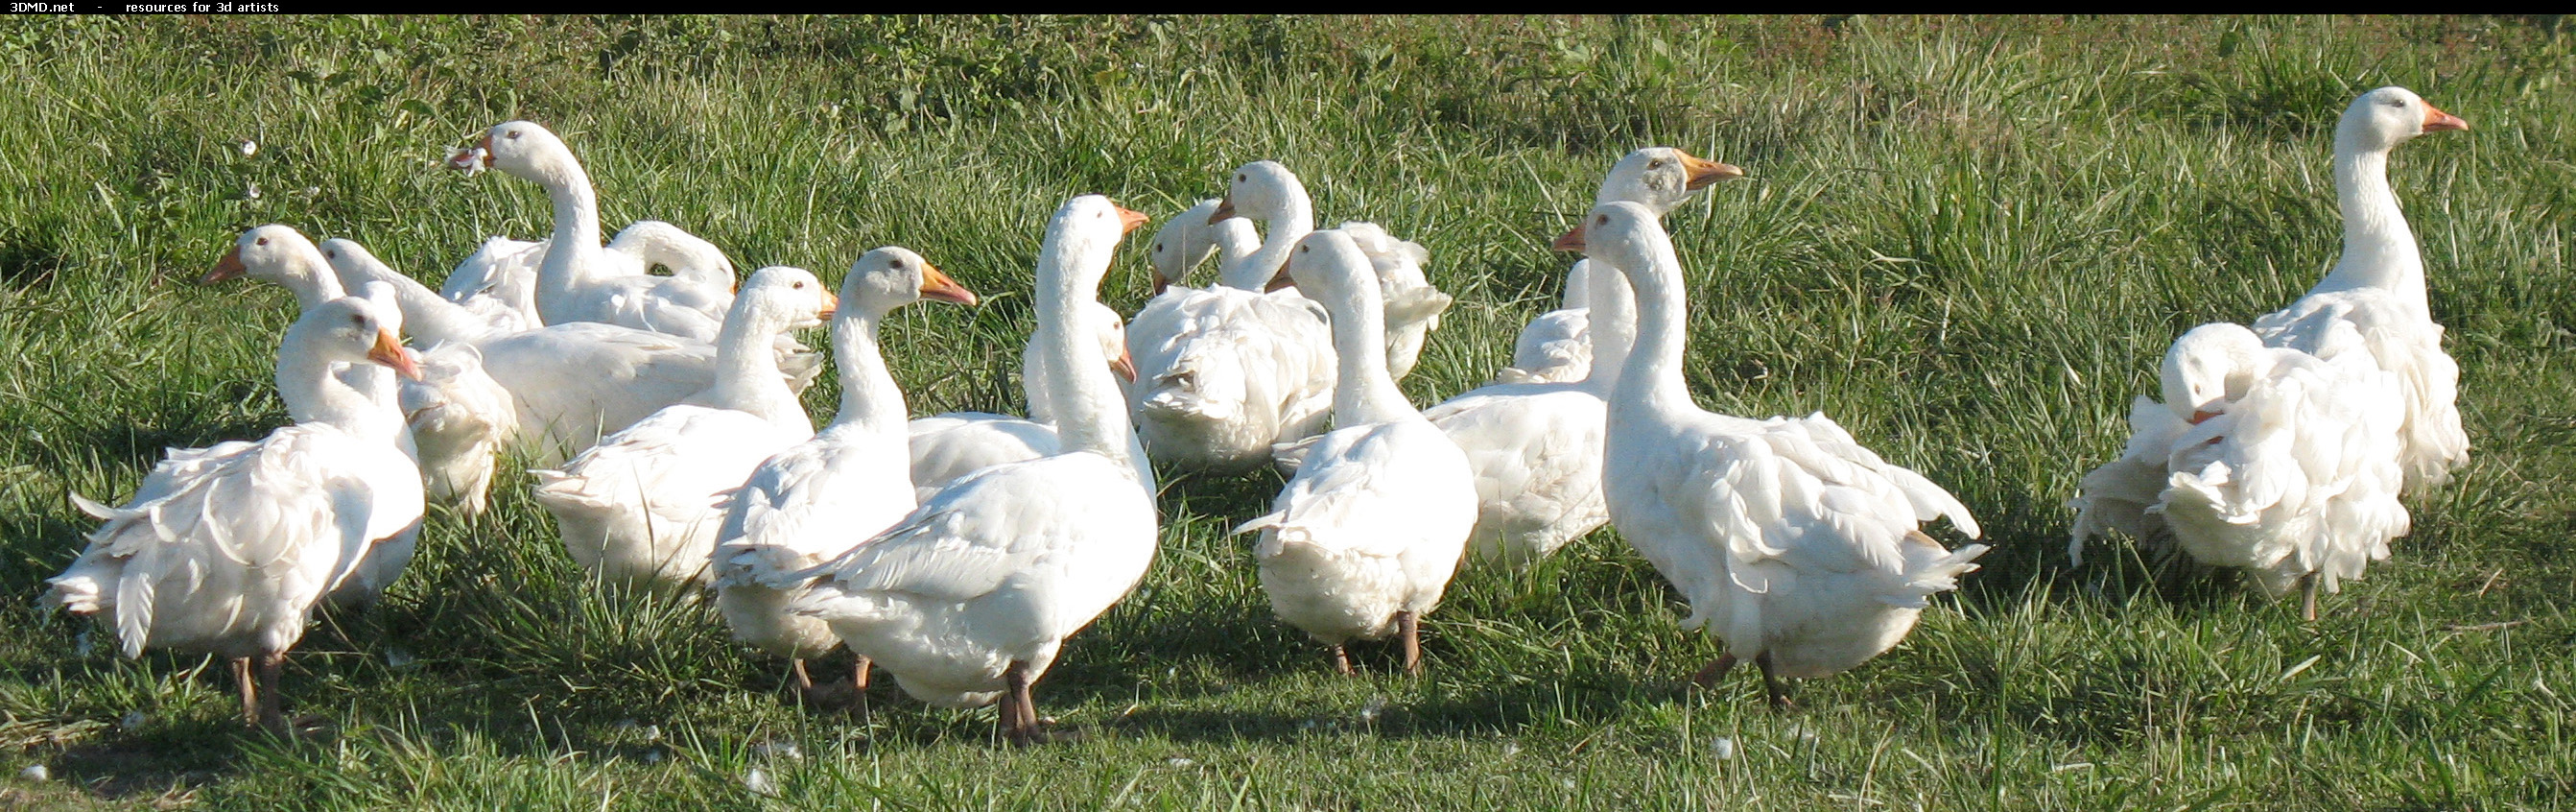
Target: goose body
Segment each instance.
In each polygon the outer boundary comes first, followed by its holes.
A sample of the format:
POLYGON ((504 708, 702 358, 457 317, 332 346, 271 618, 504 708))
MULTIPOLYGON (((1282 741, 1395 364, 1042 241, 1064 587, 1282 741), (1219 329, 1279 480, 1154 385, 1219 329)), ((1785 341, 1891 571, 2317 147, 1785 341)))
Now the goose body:
POLYGON ((85 615, 105 615, 129 658, 151 647, 210 653, 232 659, 243 688, 245 721, 282 728, 276 681, 284 653, 301 638, 313 608, 365 564, 372 548, 418 531, 423 505, 419 471, 396 439, 403 429, 388 377, 335 375, 344 364, 385 365, 415 375, 411 359, 370 301, 344 297, 310 307, 286 336, 277 374, 281 391, 306 414, 257 442, 230 442, 204 449, 171 451, 125 506, 112 508, 72 495, 80 510, 104 521, 68 570, 50 579, 41 603, 85 615))
POLYGON ((2346 325, 2327 338, 2332 359, 2264 345, 2254 332, 2222 322, 2193 329, 2175 343, 2163 363, 2164 404, 2140 397, 2132 409, 2133 436, 2122 456, 2085 477, 2069 553, 2080 561, 2082 542, 2113 527, 2153 544, 2169 543, 2204 564, 2245 569, 2266 593, 2277 596, 2303 583, 2310 587, 2307 614, 2313 620, 2315 591, 2337 592, 2341 581, 2359 577, 2368 562, 2388 557, 2390 540, 2410 530, 2410 516, 2398 498, 2403 483, 2398 430, 2406 412, 2399 377, 2372 362, 2361 335, 2346 325))
POLYGON ((2366 350, 2373 363, 2397 376, 2405 405, 2400 458, 2408 494, 2448 481, 2451 470, 2466 462, 2470 445, 2457 411, 2458 366, 2441 348, 2443 327, 2431 319, 2421 251, 2386 178, 2387 159, 2392 148, 2426 132, 2467 129, 2467 122, 2439 110, 2404 88, 2386 87, 2359 96, 2340 118, 2335 137, 2334 172, 2344 223, 2343 254, 2332 271, 2301 300, 2255 321, 2252 328, 2268 344, 2331 360, 2347 346, 2366 350), (2356 343, 2338 343, 2333 338, 2348 327, 2362 339, 2356 343))
POLYGON ((843 281, 833 334, 842 397, 838 415, 823 431, 762 461, 726 499, 712 559, 718 607, 738 641, 799 661, 823 654, 839 643, 823 621, 788 610, 800 593, 798 574, 848 551, 912 511, 917 504, 905 459, 904 400, 878 349, 878 326, 896 308, 927 298, 973 305, 976 297, 911 250, 883 246, 857 259, 843 281))
MULTIPOLYGON (((1022 380, 1032 417, 1022 418, 983 412, 945 413, 908 422, 912 482, 919 498, 926 498, 963 476, 995 465, 1052 456, 1061 450, 1052 413, 1052 388, 1041 348, 1033 342, 1024 350, 1022 380)), ((1090 334, 1097 336, 1113 371, 1125 382, 1132 382, 1134 368, 1128 356, 1122 324, 1115 311, 1095 302, 1081 309, 1090 334)), ((1136 476, 1151 490, 1156 480, 1149 466, 1139 465, 1136 476)), ((1140 445, 1131 457, 1140 462, 1145 459, 1140 445)))
POLYGON ((1052 217, 1038 262, 1037 343, 1059 386, 1051 391, 1063 449, 1053 456, 983 469, 949 485, 884 532, 806 574, 811 579, 795 609, 825 621, 846 647, 888 671, 909 695, 940 706, 976 706, 1001 700, 1005 734, 1023 742, 1037 734, 1031 686, 1052 666, 1064 640, 1126 594, 1142 576, 1154 555, 1156 528, 1151 495, 1134 476, 1124 410, 1096 342, 1081 325, 1081 307, 1094 299, 1120 235, 1144 220, 1095 195, 1070 200, 1052 217))
POLYGON ((1758 421, 1705 412, 1694 406, 1682 382, 1684 296, 1679 265, 1654 213, 1640 204, 1617 202, 1594 208, 1580 238, 1600 274, 1613 264, 1634 290, 1639 323, 1634 348, 1612 347, 1596 332, 1595 362, 1622 364, 1608 412, 1605 473, 1608 512, 1624 538, 1691 602, 1684 628, 1710 628, 1726 642, 1728 654, 1702 675, 1712 678, 1741 658, 1760 665, 1773 701, 1785 702, 1777 678, 1818 677, 1848 669, 1889 649, 1906 635, 1932 595, 1955 588, 1957 576, 1973 570, 1984 544, 1948 550, 1918 530, 1922 523, 1944 518, 1973 538, 1980 533, 1966 509, 1946 491, 1911 470, 1885 462, 1821 414, 1758 421))
POLYGON ((608 437, 556 470, 537 469, 536 500, 554 515, 568 551, 583 567, 612 581, 667 586, 704 583, 721 518, 719 497, 739 486, 763 460, 815 435, 808 417, 779 374, 769 345, 786 330, 812 325, 832 310, 832 295, 807 271, 777 265, 754 274, 729 319, 714 383, 681 403, 666 407, 608 437))
POLYGON ((1403 635, 1407 670, 1419 669, 1418 620, 1440 602, 1475 521, 1476 492, 1464 453, 1406 401, 1387 370, 1379 290, 1368 258, 1348 234, 1328 230, 1301 239, 1286 268, 1296 283, 1330 308, 1339 369, 1333 414, 1338 427, 1312 442, 1270 513, 1245 523, 1237 532, 1259 531, 1254 551, 1262 584, 1277 616, 1334 649, 1337 665, 1347 672, 1346 641, 1403 635))

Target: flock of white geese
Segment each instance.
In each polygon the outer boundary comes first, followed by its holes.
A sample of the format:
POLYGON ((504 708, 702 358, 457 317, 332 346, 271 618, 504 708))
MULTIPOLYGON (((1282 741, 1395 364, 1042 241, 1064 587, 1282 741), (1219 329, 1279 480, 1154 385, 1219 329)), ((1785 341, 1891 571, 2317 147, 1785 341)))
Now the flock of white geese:
MULTIPOLYGON (((1494 382, 1422 411, 1397 388, 1451 299, 1429 284, 1426 250, 1368 222, 1317 231, 1306 190, 1285 165, 1261 160, 1232 172, 1226 193, 1168 219, 1149 247, 1157 296, 1126 321, 1095 300, 1119 243, 1148 219, 1094 194, 1066 201, 1044 228, 1024 378, 1031 415, 954 414, 914 419, 880 354, 879 325, 895 309, 926 300, 972 305, 978 298, 914 251, 889 245, 858 257, 835 293, 806 269, 764 267, 740 282, 721 250, 664 222, 639 222, 603 246, 595 191, 569 148, 537 123, 510 121, 448 162, 540 183, 555 206, 550 240, 491 240, 431 291, 344 238, 316 244, 285 225, 249 229, 206 280, 246 276, 288 287, 303 310, 279 350, 275 381, 293 423, 261 439, 170 452, 122 508, 71 497, 102 524, 42 602, 110 621, 128 657, 152 647, 209 652, 232 662, 247 723, 285 732, 278 671, 317 607, 369 605, 403 570, 432 499, 479 512, 499 454, 533 459, 542 503, 574 561, 607 580, 712 596, 738 639, 791 660, 797 687, 817 691, 804 661, 847 647, 861 689, 874 667, 929 704, 1000 707, 1001 730, 1015 742, 1043 735, 1030 691, 1071 636, 1136 586, 1157 551, 1156 470, 1231 473, 1273 463, 1294 471, 1270 512, 1242 523, 1277 617, 1319 640, 1347 674, 1346 641, 1398 638, 1406 669, 1420 669, 1418 630, 1468 550, 1505 566, 1536 560, 1608 522, 1690 602, 1684 627, 1710 629, 1728 652, 1694 678, 1707 684, 1743 659, 1759 666, 1771 701, 1786 702, 1779 680, 1832 675, 1891 649, 1987 547, 1946 548, 1922 529, 1942 518, 1971 540, 1981 534, 1967 507, 1933 481, 1876 456, 1823 414, 1755 420, 1699 410, 1685 387, 1685 274, 1659 218, 1702 188, 1743 172, 1669 148, 1639 149, 1614 164, 1589 214, 1554 246, 1586 255, 1568 273, 1564 307, 1529 324, 1494 382), (794 334, 828 322, 841 399, 820 432, 798 396, 824 360, 794 334), (1218 285, 1186 284, 1213 254, 1218 285)), ((2400 494, 2442 482, 2468 448, 2453 404, 2457 374, 2426 307, 2422 260, 2385 178, 2389 150, 2421 133, 2467 127, 2402 88, 2379 88, 2353 102, 2336 129, 2334 171, 2347 229, 2340 264, 2306 297, 2252 325, 2204 325, 2178 339, 2164 360, 2162 401, 2138 398, 2126 451, 2083 479, 2070 554, 2109 529, 2251 574, 2267 592, 2335 590, 2410 528, 2400 494)))

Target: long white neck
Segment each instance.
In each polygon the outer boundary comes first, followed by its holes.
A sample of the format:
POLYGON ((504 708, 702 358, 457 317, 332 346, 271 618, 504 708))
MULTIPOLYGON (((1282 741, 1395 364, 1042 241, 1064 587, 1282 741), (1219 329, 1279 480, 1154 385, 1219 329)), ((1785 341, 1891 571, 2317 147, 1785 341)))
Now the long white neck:
POLYGON ((1282 194, 1282 209, 1264 223, 1268 230, 1258 248, 1239 260, 1227 261, 1220 267, 1221 282, 1226 286, 1244 290, 1261 291, 1275 278, 1291 250, 1298 241, 1314 230, 1311 203, 1302 188, 1292 186, 1282 194))
POLYGON ((728 316, 717 338, 717 361, 713 383, 692 401, 714 408, 733 409, 748 412, 784 427, 800 423, 810 428, 810 419, 779 371, 774 338, 783 331, 782 316, 755 297, 742 297, 728 316))
POLYGON ((830 428, 844 432, 863 432, 899 446, 906 438, 907 404, 881 353, 878 331, 884 315, 844 298, 849 308, 835 319, 832 340, 841 391, 840 406, 830 428))
POLYGON ((373 257, 348 253, 335 268, 341 270, 339 281, 349 288, 358 288, 370 281, 385 282, 393 288, 397 305, 402 313, 406 333, 423 347, 432 347, 442 343, 470 343, 486 337, 491 330, 491 324, 455 302, 446 299, 410 277, 392 269, 373 257))
POLYGON ((1382 295, 1363 258, 1361 269, 1324 294, 1322 301, 1331 317, 1330 328, 1337 357, 1337 378, 1334 395, 1334 418, 1337 428, 1421 418, 1420 412, 1408 401, 1390 374, 1386 359, 1382 295))
POLYGON ((1588 336, 1591 348, 1591 366, 1581 385, 1584 390, 1606 400, 1615 394, 1625 364, 1636 340, 1637 320, 1636 302, 1624 273, 1606 264, 1587 260, 1578 266, 1586 288, 1588 336))
MULTIPOLYGON (((1628 357, 1622 362, 1611 402, 1614 410, 1642 408, 1664 415, 1681 415, 1698 410, 1688 394, 1682 371, 1685 337, 1683 319, 1687 307, 1676 260, 1668 240, 1646 246, 1647 269, 1624 273, 1634 290, 1637 313, 1637 332, 1628 357)), ((1595 370, 1604 366, 1596 344, 1595 370)), ((1603 303, 1595 301, 1595 315, 1603 303)))
POLYGON ((317 250, 289 252, 284 258, 287 267, 281 268, 281 285, 289 290, 297 299, 299 312, 309 312, 324 303, 345 296, 347 290, 317 250))
POLYGON ((601 249, 600 226, 595 192, 585 170, 574 157, 565 154, 539 164, 536 180, 546 189, 554 207, 554 227, 551 242, 537 275, 535 297, 540 318, 549 325, 569 320, 575 295, 588 280, 587 274, 601 249))
POLYGON ((1041 288, 1035 301, 1037 325, 1031 339, 1043 374, 1047 375, 1047 394, 1063 453, 1089 451, 1129 463, 1122 471, 1139 467, 1132 455, 1132 430, 1122 397, 1101 349, 1101 342, 1082 316, 1088 304, 1096 300, 1096 292, 1083 286, 1086 278, 1095 286, 1099 275, 1081 273, 1082 268, 1105 268, 1116 242, 1103 246, 1088 246, 1078 254, 1054 243, 1042 249, 1037 276, 1041 288))
POLYGON ((1560 309, 1574 310, 1588 308, 1592 300, 1591 283, 1594 272, 1589 259, 1583 259, 1574 264, 1568 273, 1564 291, 1561 298, 1560 309))
POLYGON ((2339 145, 2332 165, 2344 223, 2343 254, 2334 268, 2312 293, 2373 287, 2394 293, 2430 319, 2420 249, 2387 179, 2388 150, 2339 145))

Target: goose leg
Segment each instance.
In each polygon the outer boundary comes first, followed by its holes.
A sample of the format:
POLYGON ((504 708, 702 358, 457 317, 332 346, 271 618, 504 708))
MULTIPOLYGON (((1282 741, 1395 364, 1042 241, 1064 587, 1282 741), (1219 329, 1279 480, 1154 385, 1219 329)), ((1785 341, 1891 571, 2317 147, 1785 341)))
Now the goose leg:
POLYGON ((813 683, 806 666, 805 660, 801 658, 791 658, 791 674, 794 686, 801 695, 810 694, 813 687, 813 683))
POLYGON ((862 655, 856 658, 856 663, 853 674, 853 683, 856 690, 862 693, 866 691, 869 685, 869 673, 872 662, 869 657, 862 655))
POLYGON ((1730 652, 1720 655, 1694 674, 1691 681, 1704 688, 1712 688, 1738 664, 1738 659, 1730 652))
POLYGON ((1771 653, 1766 651, 1755 657, 1755 663, 1760 669, 1764 679, 1766 696, 1771 706, 1776 709, 1789 709, 1794 707, 1794 703, 1789 698, 1783 681, 1775 676, 1771 653))
POLYGON ((1006 738, 1015 744, 1026 745, 1034 742, 1036 723, 1026 663, 1014 660, 1003 673, 1006 686, 1003 710, 1006 738))
POLYGON ((1343 676, 1355 676, 1355 671, 1350 662, 1344 644, 1333 644, 1330 650, 1337 673, 1343 676))
POLYGON ((231 658, 231 670, 238 689, 241 702, 241 717, 244 724, 254 728, 260 726, 261 718, 258 701, 259 695, 252 671, 251 657, 231 658))
POLYGON ((258 715, 259 725, 281 736, 291 735, 291 728, 282 711, 282 699, 279 686, 281 680, 284 652, 263 652, 258 656, 257 671, 259 688, 258 715))
POLYGON ((1418 613, 1410 611, 1402 611, 1395 615, 1402 641, 1403 665, 1408 675, 1419 677, 1421 672, 1418 613))
POLYGON ((2311 623, 2317 620, 2317 599, 2319 588, 2319 580, 2315 572, 2311 572, 2303 577, 2303 607, 2302 614, 2304 620, 2311 623))

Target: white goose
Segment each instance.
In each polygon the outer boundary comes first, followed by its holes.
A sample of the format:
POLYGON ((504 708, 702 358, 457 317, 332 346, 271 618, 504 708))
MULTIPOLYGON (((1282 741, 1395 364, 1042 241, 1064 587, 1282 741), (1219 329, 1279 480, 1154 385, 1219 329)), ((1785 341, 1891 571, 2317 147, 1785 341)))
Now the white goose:
POLYGON ((620 263, 601 247, 596 194, 582 165, 555 134, 531 121, 509 121, 491 127, 478 147, 450 164, 470 171, 489 167, 539 184, 547 190, 555 209, 555 228, 535 277, 532 297, 542 323, 601 322, 708 341, 715 340, 730 306, 730 292, 686 279, 645 275, 631 257, 620 263))
POLYGON ((1348 221, 1336 227, 1349 237, 1368 259, 1380 289, 1386 336, 1384 342, 1388 373, 1400 381, 1414 368, 1428 332, 1438 327, 1440 315, 1454 302, 1452 297, 1430 285, 1423 265, 1428 262, 1428 250, 1416 242, 1397 240, 1375 223, 1348 221))
POLYGON ((1081 307, 1093 300, 1121 235, 1145 219, 1095 194, 1068 201, 1052 219, 1037 263, 1037 343, 1060 386, 1051 391, 1064 453, 985 469, 939 492, 889 530, 813 571, 809 594, 796 608, 826 621, 845 646, 891 673, 908 694, 934 704, 966 708, 1001 700, 1003 731, 1016 742, 1038 735, 1031 685, 1051 667, 1063 641, 1125 595, 1140 579, 1156 551, 1156 526, 1151 494, 1135 479, 1124 412, 1105 359, 1080 322, 1081 307))
MULTIPOLYGON (((1516 338, 1512 365, 1496 372, 1491 383, 1533 383, 1570 382, 1585 379, 1591 366, 1591 351, 1587 333, 1590 286, 1589 261, 1578 260, 1569 271, 1560 307, 1533 319, 1516 338)), ((1679 206, 1693 193, 1721 180, 1740 178, 1745 174, 1738 166, 1701 159, 1673 147, 1649 147, 1632 151, 1613 165, 1596 194, 1596 205, 1620 201, 1643 204, 1660 216, 1679 206)))
POLYGON ((1369 260, 1347 233, 1325 230, 1300 240, 1285 269, 1297 285, 1328 308, 1339 359, 1333 413, 1337 428, 1312 442, 1270 513, 1244 523, 1236 532, 1261 531, 1255 552, 1262 584, 1278 617, 1329 646, 1341 673, 1352 673, 1344 646, 1348 640, 1400 636, 1406 671, 1420 672, 1419 617, 1438 605, 1476 519, 1476 491, 1465 455, 1404 398, 1387 369, 1379 292, 1369 260))
POLYGON ((40 603, 84 615, 106 614, 128 658, 153 647, 210 653, 230 659, 242 695, 244 722, 286 733, 278 682, 285 654, 301 637, 314 606, 353 572, 371 547, 418 529, 423 505, 419 473, 395 441, 404 428, 385 375, 352 376, 335 370, 346 365, 382 365, 409 376, 417 370, 373 302, 345 297, 311 306, 287 333, 279 355, 277 381, 284 398, 305 407, 295 422, 256 442, 229 442, 203 449, 172 449, 125 506, 114 509, 72 494, 78 509, 104 521, 75 563, 51 579, 40 603), (352 380, 372 384, 370 392, 352 387, 352 380))
MULTIPOLYGON (((1273 161, 1259 161, 1238 169, 1225 200, 1208 216, 1211 227, 1240 215, 1267 221, 1269 233, 1256 249, 1222 264, 1220 286, 1203 289, 1169 287, 1137 313, 1128 326, 1128 343, 1138 377, 1128 400, 1142 444, 1155 462, 1185 471, 1240 472, 1270 461, 1272 444, 1303 439, 1321 431, 1330 413, 1335 358, 1321 307, 1294 292, 1263 293, 1296 240, 1312 230, 1312 212, 1302 185, 1291 172, 1273 161)), ((1158 264, 1158 280, 1167 277, 1158 264)))
POLYGON ((1759 665, 1772 703, 1787 704, 1779 679, 1824 676, 1854 667, 1900 642, 1932 595, 1952 589, 1987 547, 1973 544, 1951 552, 1918 530, 1919 524, 1943 517, 1973 538, 1980 533, 1966 509, 1952 495, 1909 469, 1886 463, 1821 414, 1757 421, 1705 412, 1694 405, 1682 379, 1685 307, 1681 268, 1654 211, 1636 203, 1617 202, 1597 207, 1562 243, 1582 243, 1599 273, 1621 272, 1634 290, 1639 323, 1632 353, 1595 335, 1596 359, 1624 356, 1607 420, 1605 486, 1610 516, 1623 537, 1687 597, 1693 609, 1683 628, 1714 628, 1729 650, 1696 678, 1708 685, 1743 658, 1759 665))
MULTIPOLYGON (((1031 460, 1060 453, 1060 445, 1052 410, 1052 387, 1043 348, 1033 341, 1024 349, 1022 382, 1031 417, 1025 419, 998 414, 978 412, 945 413, 909 421, 911 476, 917 498, 925 499, 964 475, 1003 463, 1031 460)), ((1125 344, 1125 333, 1116 311, 1095 302, 1081 309, 1088 334, 1097 337, 1112 369, 1122 382, 1133 382, 1135 372, 1125 344)), ((1139 444, 1131 457, 1138 462, 1137 477, 1151 491, 1157 482, 1139 444)))
POLYGON ((2398 497, 2403 481, 2398 428, 2406 413, 2398 375, 2376 368, 2358 330, 2338 324, 2326 341, 2331 361, 2296 350, 2265 347, 2255 333, 2236 324, 2218 323, 2194 328, 2174 343, 2163 361, 2163 404, 2141 396, 2132 407, 2133 436, 2122 456, 2085 476, 2069 553, 2079 564, 2084 541, 2114 527, 2155 545, 2170 541, 2203 564, 2246 569, 2270 596, 2304 586, 2303 615, 2314 621, 2317 592, 2338 592, 2341 580, 2359 578, 2367 562, 2388 557, 2388 541, 2409 531, 2411 519, 2398 497))
POLYGON ((799 399, 781 377, 771 348, 776 338, 790 330, 813 326, 833 312, 835 298, 809 271, 777 265, 756 272, 737 299, 718 344, 717 377, 707 388, 610 436, 557 470, 537 470, 536 500, 555 516, 567 549, 579 564, 608 580, 667 587, 704 582, 721 515, 718 498, 741 485, 763 460, 815 435, 799 399))
MULTIPOLYGON (((1585 310, 1551 312, 1522 332, 1524 344, 1551 316, 1582 329, 1556 342, 1566 363, 1536 369, 1524 377, 1536 381, 1579 371, 1572 383, 1493 384, 1465 393, 1424 412, 1465 452, 1475 473, 1480 513, 1469 545, 1483 557, 1516 566, 1529 563, 1602 526, 1609 518, 1601 492, 1606 403, 1617 383, 1617 363, 1594 367, 1591 330, 1614 332, 1605 342, 1624 348, 1632 339, 1633 316, 1625 284, 1615 273, 1594 276, 1586 259, 1569 274, 1567 301, 1586 305, 1585 310)), ((1646 197, 1649 210, 1665 213, 1693 191, 1723 179, 1744 176, 1741 169, 1660 147, 1637 150, 1619 162, 1602 188, 1601 197, 1646 197)))
MULTIPOLYGON (((641 275, 656 267, 668 268, 670 276, 726 293, 728 301, 737 284, 734 266, 718 247, 667 222, 650 220, 634 222, 612 239, 601 257, 603 275, 641 275)), ((493 236, 451 271, 438 294, 459 304, 507 307, 531 325, 539 323, 534 301, 536 276, 552 240, 528 241, 493 236)))
POLYGON ((2401 458, 2407 494, 2447 482, 2452 469, 2467 462, 2469 445, 2456 408, 2458 367, 2441 348, 2443 328, 2430 318, 2421 252, 2386 178, 2387 157, 2394 147, 2426 132, 2468 129, 2466 121, 2435 108, 2403 87, 2383 87, 2361 95, 2341 116, 2336 131, 2333 170, 2344 223, 2343 254, 2331 272, 2302 299, 2252 324, 2267 345, 2294 349, 2331 360, 2336 352, 2329 339, 2341 324, 2356 330, 2377 365, 2399 376, 2406 406, 2401 458))
MULTIPOLYGON (((839 642, 821 621, 789 612, 786 607, 798 596, 796 574, 838 556, 911 512, 917 506, 906 464, 905 402, 879 350, 879 324, 895 308, 925 299, 974 305, 976 296, 910 250, 892 246, 875 249, 857 259, 842 283, 832 337, 842 393, 838 414, 824 431, 761 462, 726 502, 712 559, 718 607, 737 639, 791 660, 795 686, 812 698, 813 682, 803 662, 827 652, 839 642)), ((854 672, 854 686, 864 691, 868 666, 863 658, 854 672)))

